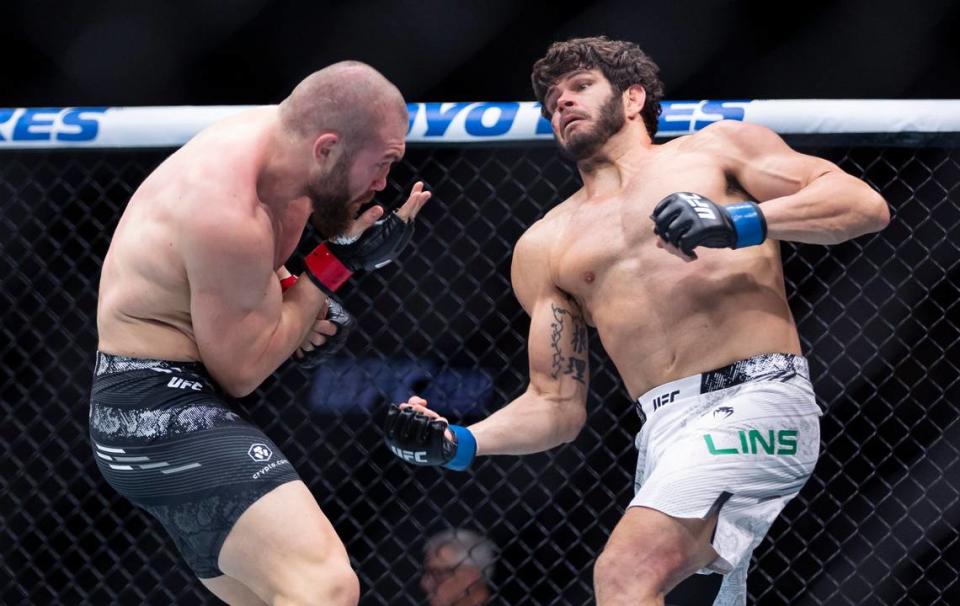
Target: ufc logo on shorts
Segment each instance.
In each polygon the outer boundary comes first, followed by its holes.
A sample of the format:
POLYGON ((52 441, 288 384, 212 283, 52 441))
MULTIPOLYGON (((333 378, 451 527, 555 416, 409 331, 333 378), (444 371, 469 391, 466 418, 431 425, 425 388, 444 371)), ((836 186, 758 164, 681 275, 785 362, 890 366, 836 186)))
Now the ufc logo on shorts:
POLYGON ((167 387, 183 389, 191 389, 195 391, 201 391, 203 387, 202 383, 193 381, 189 381, 178 377, 174 377, 167 383, 167 387))
POLYGON ((716 215, 706 203, 702 202, 700 197, 694 194, 681 193, 680 195, 695 211, 698 216, 705 219, 716 219, 716 215))
POLYGON ((676 396, 680 393, 679 390, 676 390, 671 392, 663 394, 657 397, 652 400, 653 408, 655 410, 662 406, 666 404, 671 403, 676 399, 676 396))
POLYGON ((389 446, 392 452, 404 460, 414 462, 427 464, 426 455, 426 451, 413 451, 403 450, 394 446, 389 446))

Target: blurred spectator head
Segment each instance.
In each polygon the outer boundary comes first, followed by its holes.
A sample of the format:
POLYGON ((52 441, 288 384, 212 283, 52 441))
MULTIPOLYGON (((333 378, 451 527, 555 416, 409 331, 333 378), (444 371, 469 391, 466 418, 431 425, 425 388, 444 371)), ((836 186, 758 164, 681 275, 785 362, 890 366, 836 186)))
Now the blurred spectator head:
POLYGON ((477 606, 489 603, 497 550, 493 542, 478 533, 463 529, 450 529, 437 533, 428 539, 424 548, 424 570, 419 584, 427 596, 429 606, 477 606))

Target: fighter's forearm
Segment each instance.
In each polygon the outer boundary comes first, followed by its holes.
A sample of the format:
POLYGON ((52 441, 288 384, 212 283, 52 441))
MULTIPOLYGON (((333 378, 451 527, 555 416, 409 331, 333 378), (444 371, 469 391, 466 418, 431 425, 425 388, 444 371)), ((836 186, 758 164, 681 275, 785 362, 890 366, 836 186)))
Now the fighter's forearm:
POLYGON ((575 439, 586 420, 585 403, 556 400, 538 394, 532 389, 528 389, 524 394, 486 419, 468 427, 477 440, 477 455, 510 454, 517 455, 535 453, 550 449, 575 439))
POLYGON ((767 237, 778 240, 827 245, 837 244, 864 234, 881 230, 887 225, 890 216, 888 206, 883 197, 863 182, 845 173, 832 171, 817 178, 794 194, 765 201, 760 206, 767 224, 767 237))

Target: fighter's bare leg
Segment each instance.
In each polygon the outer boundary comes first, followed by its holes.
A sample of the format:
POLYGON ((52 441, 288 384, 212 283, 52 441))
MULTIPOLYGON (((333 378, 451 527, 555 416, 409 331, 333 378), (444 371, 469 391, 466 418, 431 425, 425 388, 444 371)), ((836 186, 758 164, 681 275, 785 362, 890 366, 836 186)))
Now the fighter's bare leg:
POLYGON ((200 579, 201 583, 217 597, 222 601, 231 606, 266 606, 266 603, 262 600, 241 582, 226 575, 216 577, 207 579, 200 579))
POLYGON ((666 593, 685 578, 713 562, 717 555, 709 542, 717 520, 716 512, 704 519, 674 518, 663 513, 646 507, 630 507, 617 525, 595 565, 594 576, 597 606, 663 606, 666 593))
POLYGON ((292 481, 279 486, 259 499, 241 515, 227 537, 219 554, 218 566, 227 575, 241 582, 263 601, 274 606, 303 606, 321 604, 329 606, 356 606, 359 600, 359 580, 350 565, 345 548, 311 493, 302 481, 292 481))

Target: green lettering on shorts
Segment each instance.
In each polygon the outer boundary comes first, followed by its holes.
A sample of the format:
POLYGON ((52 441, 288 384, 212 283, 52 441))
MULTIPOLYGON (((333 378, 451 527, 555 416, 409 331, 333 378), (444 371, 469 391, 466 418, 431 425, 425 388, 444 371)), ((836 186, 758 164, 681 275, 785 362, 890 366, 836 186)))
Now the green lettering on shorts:
POLYGON ((773 429, 768 432, 769 442, 765 440, 761 432, 757 430, 749 430, 750 451, 754 454, 758 454, 758 442, 765 454, 774 454, 775 450, 774 435, 773 429))
POLYGON ((707 445, 708 451, 711 455, 715 455, 738 454, 739 451, 735 448, 731 448, 717 449, 714 444, 712 436, 709 434, 704 434, 704 438, 707 445))
POLYGON ((781 447, 777 452, 778 455, 795 455, 797 451, 797 430, 782 430, 778 432, 778 440, 781 447))
POLYGON ((798 430, 794 429, 772 430, 763 431, 753 429, 738 431, 739 444, 732 447, 718 448, 714 436, 708 433, 703 435, 709 455, 754 454, 760 454, 784 456, 796 455, 797 449, 797 442, 798 430))

